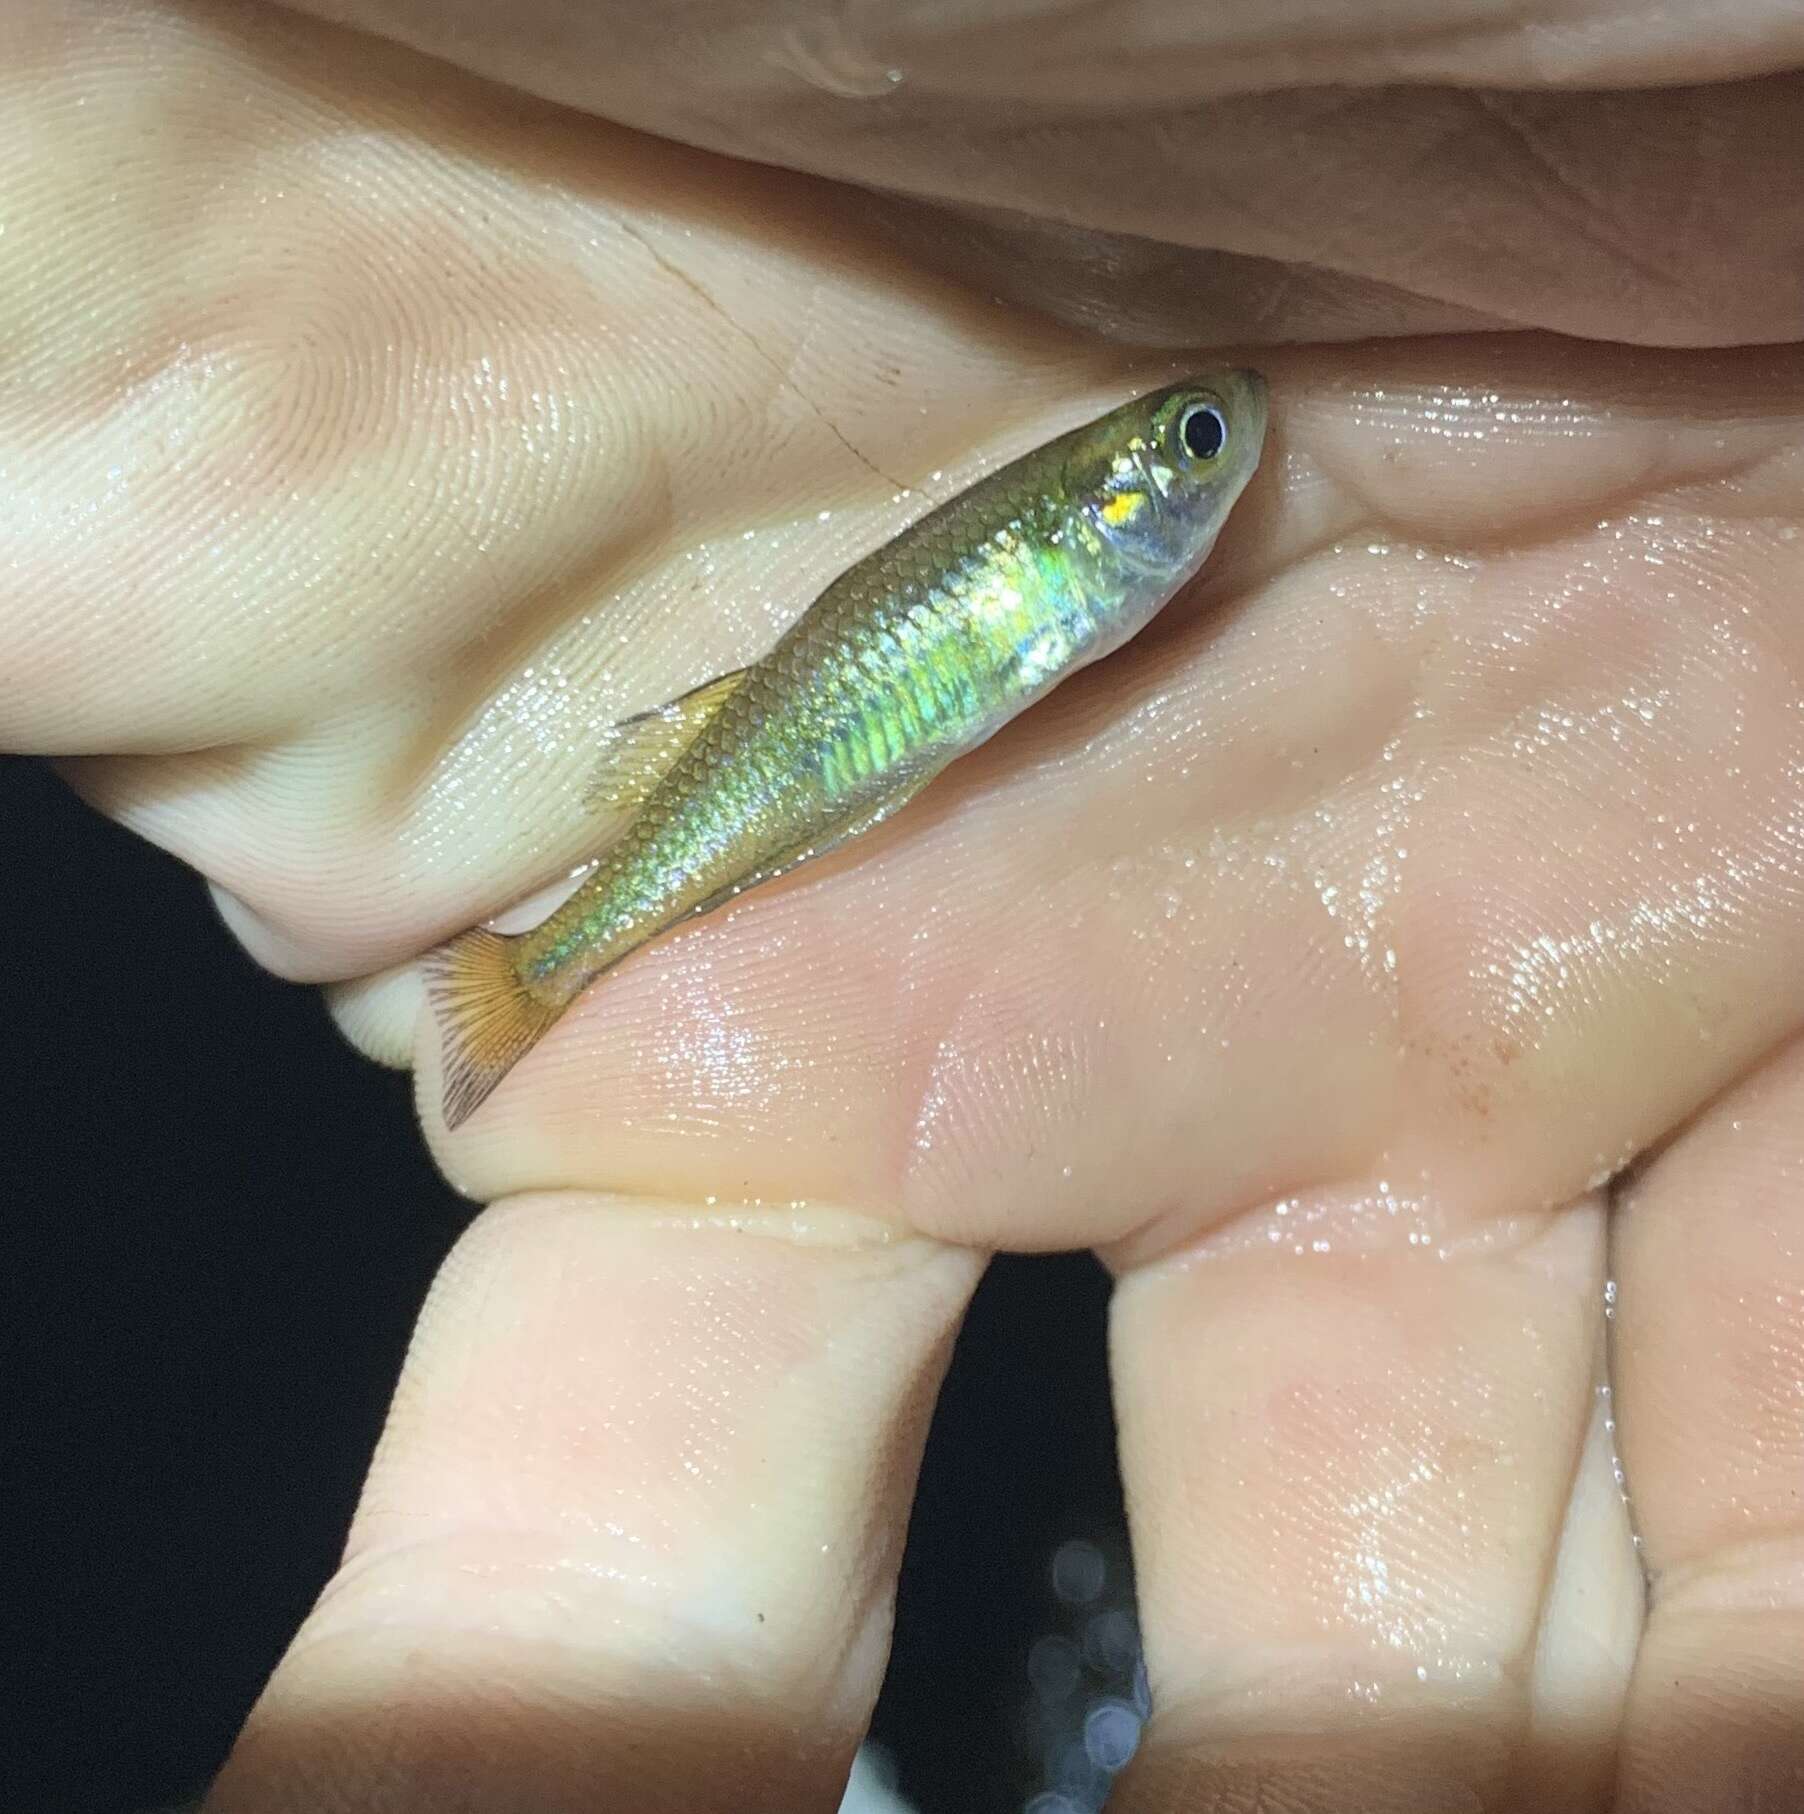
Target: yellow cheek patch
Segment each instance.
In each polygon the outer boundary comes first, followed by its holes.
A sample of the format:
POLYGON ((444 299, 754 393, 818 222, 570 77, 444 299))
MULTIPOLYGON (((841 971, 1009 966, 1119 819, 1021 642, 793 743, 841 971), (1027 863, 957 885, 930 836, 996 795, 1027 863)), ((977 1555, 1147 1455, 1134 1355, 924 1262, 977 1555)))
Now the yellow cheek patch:
POLYGON ((1105 523, 1112 527, 1118 527, 1131 521, 1145 508, 1147 501, 1144 491, 1125 491, 1112 494, 1102 508, 1101 514, 1105 523))

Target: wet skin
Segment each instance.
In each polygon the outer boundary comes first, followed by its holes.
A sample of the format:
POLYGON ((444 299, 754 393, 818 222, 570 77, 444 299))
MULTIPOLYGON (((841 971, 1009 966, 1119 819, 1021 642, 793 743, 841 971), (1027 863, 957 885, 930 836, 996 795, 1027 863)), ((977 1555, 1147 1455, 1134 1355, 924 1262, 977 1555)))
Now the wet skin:
MULTIPOLYGON (((153 4, 118 18, 32 0, 0 76, 5 167, 0 462, 8 476, 0 745, 57 755, 85 795, 205 873, 254 956, 328 991, 358 1045, 419 1072, 426 1136, 481 1216, 429 1300, 342 1571, 268 1688, 213 1807, 831 1809, 878 1681, 913 1464, 944 1350, 986 1251, 1095 1245, 1117 1271, 1114 1375, 1157 1716, 1113 1807, 1664 1810, 1772 1803, 1804 1768, 1804 1117, 1804 359, 1791 213, 1801 155, 1769 111, 1797 97, 1795 26, 1749 11, 1745 41, 1677 21, 1663 40, 1398 25, 1386 128, 1325 153, 1320 202, 1214 156, 1215 184, 1157 185, 1172 135, 1112 120, 1113 219, 1079 71, 1113 65, 1054 33, 1030 69, 1039 136, 959 88, 979 52, 912 53, 892 100, 797 102, 814 166, 943 193, 979 165, 996 201, 1060 208, 1058 298, 1107 262, 1089 227, 1186 239, 1195 257, 1134 249, 1114 344, 1029 308, 1045 228, 995 221, 912 252, 896 205, 556 111, 407 52, 281 14, 153 4), (569 872, 594 838, 581 797, 597 729, 751 656, 850 559, 985 468, 1233 339, 1272 382, 1271 441, 1200 587, 861 843, 646 950, 583 1000, 478 1118, 447 1137, 415 962, 434 942, 569 872), (1463 84, 1537 80, 1535 103, 1443 102, 1510 128, 1392 168, 1395 121, 1463 84), (1466 232, 1500 251, 1455 297, 1433 186, 1468 155, 1466 232), (1369 240, 1323 238, 1355 151, 1369 158, 1369 240), (1632 167, 1614 113, 1634 101, 1667 122, 1632 167), (1596 103, 1563 81, 1711 81, 1596 103), (1603 1428, 1605 1352, 1638 1549, 1603 1428), (846 109, 902 109, 861 136, 846 109)), ((657 126, 768 154, 765 95, 716 93, 704 59, 657 126)), ((459 53, 528 88, 601 107, 574 47, 551 30, 459 53)), ((448 13, 368 16, 423 41, 448 13)))

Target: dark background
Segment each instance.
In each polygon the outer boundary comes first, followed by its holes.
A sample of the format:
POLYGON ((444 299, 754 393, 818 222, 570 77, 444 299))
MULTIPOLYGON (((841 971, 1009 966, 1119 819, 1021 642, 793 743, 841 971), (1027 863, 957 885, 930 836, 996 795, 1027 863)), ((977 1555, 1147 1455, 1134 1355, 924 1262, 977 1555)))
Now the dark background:
MULTIPOLYGON (((40 764, 0 760, 0 916, 10 957, 0 968, 0 1203, 7 1230, 0 1309, 12 1521, 0 1629, 9 1718, 0 1752, 0 1807, 7 1814, 131 1814, 194 1792, 217 1766, 258 1689, 332 1567, 419 1300, 471 1210, 437 1179, 414 1128, 407 1080, 365 1063, 339 1042, 315 993, 267 979, 236 949, 192 874, 89 813, 40 764)), ((1045 1780, 1046 1717, 1024 1718, 1029 1645, 1071 1621, 1050 1592, 1050 1556, 1061 1541, 1088 1536, 1115 1554, 1121 1516, 1104 1370, 1105 1279, 1091 1260, 1003 1260, 990 1270, 960 1342, 932 1433, 903 1575, 895 1653, 875 1728, 924 1814, 1016 1810, 1045 1780)))

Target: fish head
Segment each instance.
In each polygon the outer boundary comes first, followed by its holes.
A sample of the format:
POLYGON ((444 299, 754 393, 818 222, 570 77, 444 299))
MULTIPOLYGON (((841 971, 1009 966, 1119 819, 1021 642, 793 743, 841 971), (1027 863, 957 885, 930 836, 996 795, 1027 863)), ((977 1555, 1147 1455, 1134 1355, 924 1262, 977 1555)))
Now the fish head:
POLYGON ((1229 512, 1253 474, 1262 452, 1267 422, 1267 387, 1257 371, 1235 368, 1206 373, 1127 403, 1074 436, 1065 461, 1065 489, 1086 541, 1137 572, 1181 583, 1205 560, 1229 512))

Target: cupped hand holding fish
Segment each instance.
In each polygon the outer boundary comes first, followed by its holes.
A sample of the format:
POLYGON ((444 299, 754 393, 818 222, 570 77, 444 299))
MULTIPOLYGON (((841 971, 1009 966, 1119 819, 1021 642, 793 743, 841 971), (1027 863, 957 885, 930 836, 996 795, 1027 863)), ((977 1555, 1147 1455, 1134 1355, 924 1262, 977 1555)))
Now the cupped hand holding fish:
POLYGON ((1673 352, 1495 335, 1209 355, 1112 351, 921 271, 857 197, 628 134, 288 17, 163 3, 122 15, 34 0, 0 78, 7 169, 0 462, 9 486, 0 741, 60 756, 85 794, 204 872, 254 955, 328 988, 345 1030, 374 1056, 421 1063, 423 1122, 449 1175, 487 1202, 428 1303, 346 1557, 214 1790, 217 1809, 830 1809, 877 1685, 915 1455, 946 1345, 987 1250, 1096 1246, 1118 1274, 1113 1363, 1156 1716, 1112 1807, 1691 1809, 1783 1795, 1801 1764, 1804 1362, 1800 1017, 1804 1017, 1804 359, 1796 349, 1673 352), (1250 360, 1269 380, 1270 432, 1196 585, 857 839, 652 940, 582 993, 464 1126, 447 1130, 421 959, 597 855, 596 763, 632 715, 764 660, 836 577, 1001 464, 1172 380, 1250 360), (1606 1345, 1632 1536, 1600 1397, 1606 1345))

